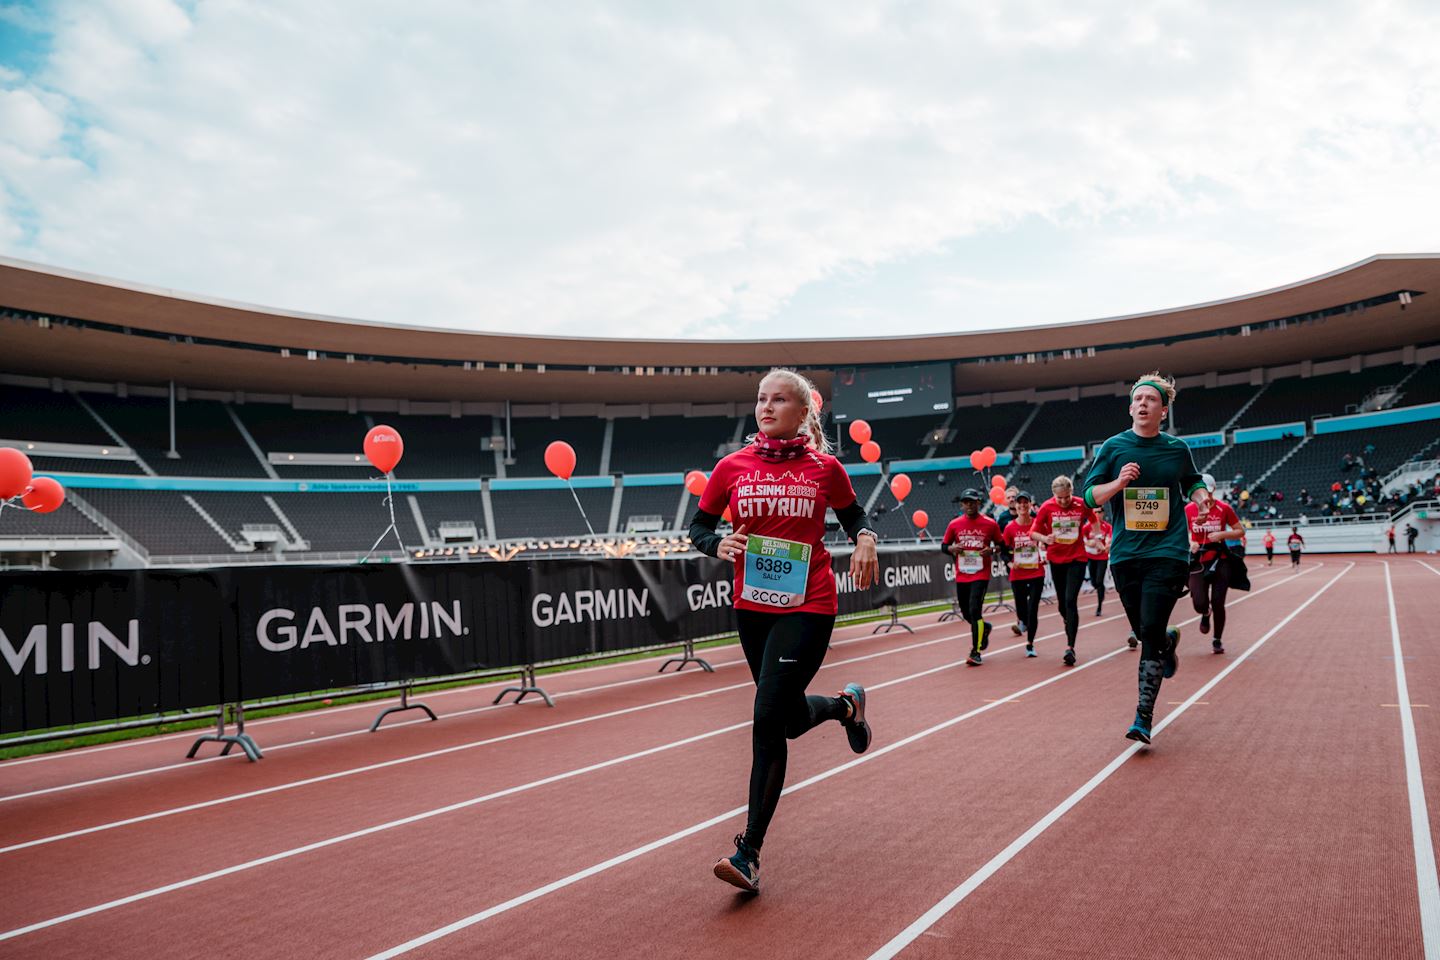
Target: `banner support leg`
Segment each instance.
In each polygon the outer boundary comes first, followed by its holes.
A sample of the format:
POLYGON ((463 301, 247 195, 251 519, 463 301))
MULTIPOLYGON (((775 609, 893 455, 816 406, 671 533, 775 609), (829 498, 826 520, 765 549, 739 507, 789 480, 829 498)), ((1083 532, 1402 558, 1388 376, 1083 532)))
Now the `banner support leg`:
POLYGON ((492 704, 499 705, 506 695, 512 692, 518 694, 514 703, 519 704, 528 695, 532 693, 540 695, 549 707, 554 707, 553 699, 541 688, 537 685, 536 676, 533 665, 526 665, 523 669, 519 686, 508 687, 501 691, 492 704))
POLYGON ((243 704, 237 703, 230 706, 234 713, 236 724, 236 732, 232 736, 225 733, 225 714, 226 706, 222 705, 218 713, 216 733, 206 734, 196 739, 186 755, 188 760, 195 757, 202 743, 213 742, 226 744, 219 755, 226 756, 235 746, 239 746, 252 763, 263 758, 263 754, 258 746, 249 735, 244 732, 244 723, 243 704))
POLYGON ((713 673, 715 668, 704 659, 696 656, 693 639, 687 638, 684 643, 683 655, 679 657, 673 657, 665 661, 657 671, 663 674, 671 663, 678 663, 677 673, 681 671, 686 664, 693 662, 699 664, 705 672, 713 673))
POLYGON ((890 618, 889 622, 878 625, 872 630, 872 636, 878 633, 888 633, 892 630, 898 628, 903 629, 914 635, 914 631, 910 626, 899 619, 898 612, 898 604, 887 604, 890 612, 890 618))
POLYGON ((423 710, 432 722, 439 719, 430 707, 421 702, 410 703, 408 699, 410 688, 407 684, 401 687, 401 697, 399 705, 389 707, 381 711, 376 717, 369 728, 369 732, 376 732, 385 717, 391 714, 412 710, 423 710))

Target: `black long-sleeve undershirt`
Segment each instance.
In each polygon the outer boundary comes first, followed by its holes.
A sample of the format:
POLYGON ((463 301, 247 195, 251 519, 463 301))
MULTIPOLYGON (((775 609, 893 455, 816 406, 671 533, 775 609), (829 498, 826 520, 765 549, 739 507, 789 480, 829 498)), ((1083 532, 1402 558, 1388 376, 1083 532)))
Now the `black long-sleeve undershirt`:
MULTIPOLYGON (((697 508, 691 520, 689 535, 693 546, 702 553, 713 557, 718 556, 718 547, 724 538, 715 531, 723 517, 718 514, 713 514, 697 508)), ((835 512, 840 524, 852 541, 856 539, 860 530, 868 526, 866 513, 857 500, 847 507, 836 509, 835 512)))

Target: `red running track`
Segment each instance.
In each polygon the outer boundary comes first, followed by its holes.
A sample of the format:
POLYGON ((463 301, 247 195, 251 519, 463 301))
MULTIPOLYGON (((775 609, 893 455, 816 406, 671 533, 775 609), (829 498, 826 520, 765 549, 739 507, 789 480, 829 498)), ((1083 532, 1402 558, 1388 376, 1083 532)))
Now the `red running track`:
MULTIPOLYGON (((1373 558, 1308 558, 1301 575, 1259 567, 1252 595, 1234 595, 1224 658, 1189 625, 1179 675, 1163 687, 1155 747, 1135 752, 1121 736, 1133 710, 1135 680, 1124 620, 1084 616, 1078 668, 1061 667, 1057 617, 1042 622, 1041 657, 1027 660, 1001 624, 983 668, 959 666, 969 641, 965 626, 916 617, 917 635, 863 637, 869 626, 843 630, 814 689, 828 691, 853 678, 868 685, 877 740, 867 756, 855 759, 836 724, 792 744, 789 783, 764 852, 764 894, 748 898, 711 877, 710 865, 742 826, 752 690, 741 665, 652 679, 655 661, 549 677, 558 706, 479 709, 494 692, 467 690, 436 701, 443 720, 307 743, 361 728, 376 708, 324 711, 257 726, 268 759, 177 764, 182 738, 0 767, 1 870, 9 882, 0 905, 0 956, 187 957, 219 953, 337 957, 865 955, 942 956, 1424 956, 1422 872, 1417 867, 1384 562, 1373 558)), ((1440 606, 1440 575, 1407 558, 1388 563, 1429 827, 1440 837, 1440 655, 1429 641, 1440 606)), ((717 665, 739 656, 729 649, 711 652, 717 665)))

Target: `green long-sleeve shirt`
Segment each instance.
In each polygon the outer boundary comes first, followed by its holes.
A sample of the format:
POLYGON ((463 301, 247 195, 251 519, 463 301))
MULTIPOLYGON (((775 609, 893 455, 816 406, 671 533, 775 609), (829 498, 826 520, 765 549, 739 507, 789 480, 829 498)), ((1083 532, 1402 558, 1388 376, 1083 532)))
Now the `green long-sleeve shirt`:
POLYGON ((1169 558, 1185 562, 1190 558, 1185 506, 1191 494, 1205 483, 1195 466, 1191 451, 1184 441, 1163 432, 1147 439, 1127 430, 1113 436, 1103 444, 1081 487, 1085 503, 1095 508, 1093 487, 1115 480, 1125 463, 1134 462, 1140 466, 1140 476, 1108 501, 1114 530, 1110 560, 1112 564, 1143 558, 1169 558))

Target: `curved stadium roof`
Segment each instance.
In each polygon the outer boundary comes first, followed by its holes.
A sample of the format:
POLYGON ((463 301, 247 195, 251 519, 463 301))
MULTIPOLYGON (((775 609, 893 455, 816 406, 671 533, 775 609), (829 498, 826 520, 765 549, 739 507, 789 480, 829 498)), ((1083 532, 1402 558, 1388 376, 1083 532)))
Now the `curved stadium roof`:
POLYGON ((395 397, 423 400, 586 402, 722 402, 746 399, 758 371, 780 363, 809 369, 824 391, 836 366, 944 360, 956 363, 956 393, 1073 386, 1128 379, 1152 367, 1178 375, 1316 360, 1440 341, 1440 300, 1427 294, 1440 285, 1440 254, 1381 254, 1315 278, 1233 298, 1145 314, 1044 326, 938 335, 780 341, 643 340, 530 336, 394 325, 273 309, 148 287, 0 257, 0 372, 101 382, 178 383, 194 388, 321 396, 395 397))

